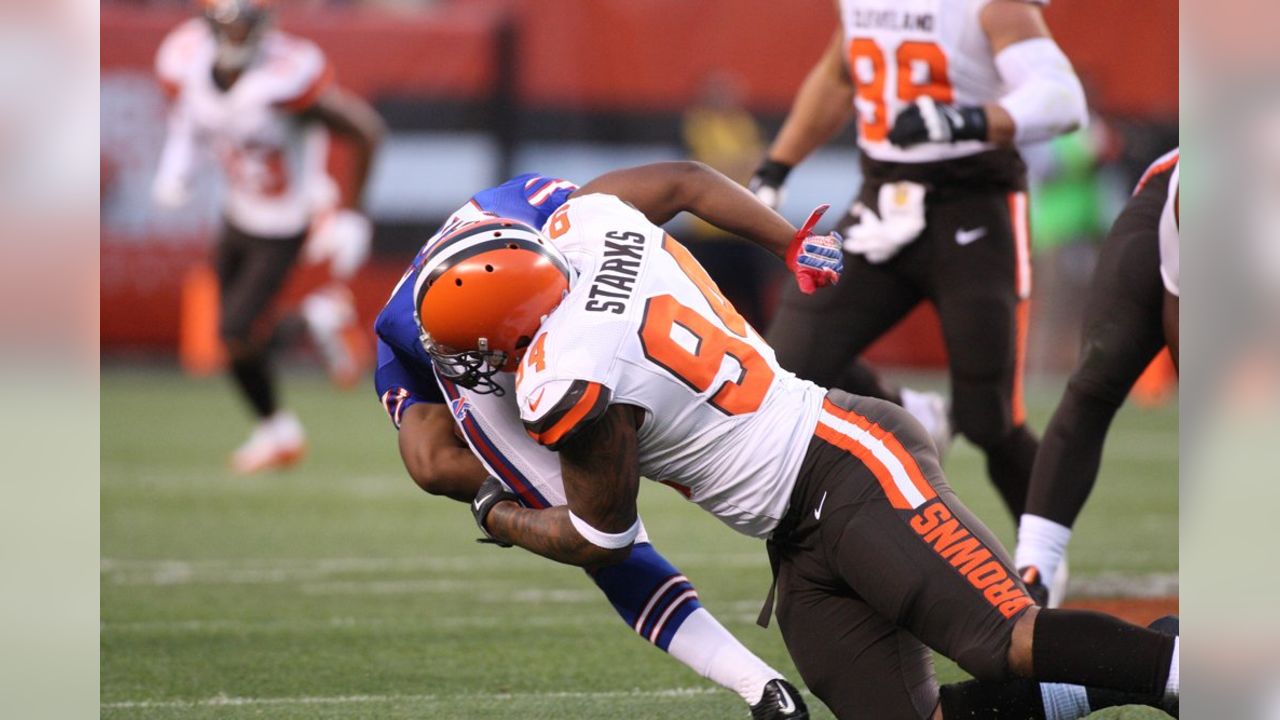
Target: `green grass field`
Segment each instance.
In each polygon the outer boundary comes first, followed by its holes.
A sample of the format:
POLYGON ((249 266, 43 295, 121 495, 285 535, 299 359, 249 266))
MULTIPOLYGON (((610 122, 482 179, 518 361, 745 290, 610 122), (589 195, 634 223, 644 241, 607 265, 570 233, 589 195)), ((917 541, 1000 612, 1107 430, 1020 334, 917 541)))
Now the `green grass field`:
MULTIPOLYGON (((338 395, 319 376, 301 372, 286 379, 284 395, 308 426, 312 451, 301 468, 282 474, 239 478, 226 471, 226 456, 248 429, 242 408, 223 379, 194 381, 168 370, 107 368, 102 375, 101 701, 103 718, 735 718, 747 715, 740 700, 658 652, 622 625, 584 574, 519 551, 476 544, 472 518, 463 506, 418 491, 399 465, 394 432, 370 390, 338 395)), ((1077 528, 1070 556, 1074 581, 1106 571, 1143 576, 1177 572, 1177 411, 1125 409, 1114 426, 1100 485, 1077 528)), ((665 487, 646 483, 641 508, 655 545, 696 583, 705 606, 761 657, 798 681, 775 627, 764 631, 753 624, 769 580, 763 544, 734 533, 665 487)), ((945 463, 953 484, 967 503, 1009 543, 1013 526, 985 481, 980 457, 960 442, 945 463)), ((1059 388, 1033 386, 1029 395, 1033 423, 1042 429, 1059 388)), ((1125 709, 1096 717, 1149 718, 1160 714, 1125 709)), ((944 682, 963 677, 952 664, 938 661, 944 682)))

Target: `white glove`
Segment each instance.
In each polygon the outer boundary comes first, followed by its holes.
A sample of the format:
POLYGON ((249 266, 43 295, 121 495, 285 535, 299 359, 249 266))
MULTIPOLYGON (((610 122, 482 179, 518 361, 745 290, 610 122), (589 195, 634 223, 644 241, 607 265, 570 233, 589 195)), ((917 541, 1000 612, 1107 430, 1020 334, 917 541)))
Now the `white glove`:
POLYGON ((151 193, 153 202, 159 207, 170 210, 182 207, 190 200, 191 192, 187 183, 181 178, 171 174, 158 174, 152 184, 151 193))
POLYGON ((372 225, 368 218, 356 211, 348 209, 341 209, 320 216, 308 239, 303 258, 310 263, 330 262, 331 274, 337 279, 344 280, 349 279, 367 259, 370 253, 372 237, 372 225))
POLYGON ((893 257, 903 247, 917 239, 925 227, 924 206, 925 187, 919 183, 903 182, 884 184, 879 191, 879 215, 859 202, 854 205, 853 214, 858 217, 858 223, 847 228, 844 247, 847 252, 864 256, 868 262, 875 264, 883 263, 893 257))

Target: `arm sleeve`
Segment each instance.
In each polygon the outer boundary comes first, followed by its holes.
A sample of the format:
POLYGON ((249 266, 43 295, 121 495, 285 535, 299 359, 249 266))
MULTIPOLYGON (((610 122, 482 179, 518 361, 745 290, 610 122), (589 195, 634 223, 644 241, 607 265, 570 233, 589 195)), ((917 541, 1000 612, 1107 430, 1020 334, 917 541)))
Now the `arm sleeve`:
POLYGON ((433 403, 443 403, 444 399, 432 376, 430 368, 413 370, 417 364, 404 358, 380 338, 377 343, 377 366, 374 377, 376 394, 397 430, 404 412, 409 407, 420 402, 433 403))
POLYGON ((1054 41, 1048 38, 1035 38, 1011 44, 995 57, 996 66, 1008 91, 998 102, 1013 118, 1015 125, 1015 142, 1022 143, 1045 141, 1088 125, 1088 110, 1083 88, 1068 59, 1054 41))

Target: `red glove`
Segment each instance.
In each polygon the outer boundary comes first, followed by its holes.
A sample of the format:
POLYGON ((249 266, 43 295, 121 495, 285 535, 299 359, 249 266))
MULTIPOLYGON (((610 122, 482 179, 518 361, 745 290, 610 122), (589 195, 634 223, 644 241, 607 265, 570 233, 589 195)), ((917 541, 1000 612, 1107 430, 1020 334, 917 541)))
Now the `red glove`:
POLYGON ((786 266, 795 276, 801 292, 811 294, 818 288, 836 284, 843 269, 843 244, 838 232, 820 236, 811 234, 813 228, 829 207, 825 203, 814 210, 795 235, 785 258, 786 266))

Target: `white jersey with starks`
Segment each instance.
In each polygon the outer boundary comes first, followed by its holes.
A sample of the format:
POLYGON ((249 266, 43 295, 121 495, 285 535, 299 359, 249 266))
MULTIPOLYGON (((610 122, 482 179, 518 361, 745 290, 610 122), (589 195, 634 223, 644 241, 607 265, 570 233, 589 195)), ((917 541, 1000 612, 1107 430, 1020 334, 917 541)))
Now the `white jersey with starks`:
POLYGON ((812 438, 824 390, 780 368, 773 351, 724 298, 703 269, 684 247, 630 206, 610 195, 595 194, 571 199, 549 218, 544 231, 579 272, 564 300, 544 321, 517 369, 516 393, 521 417, 529 434, 547 447, 558 448, 616 403, 640 407, 645 414, 637 434, 640 474, 672 486, 735 529, 753 536, 766 536, 784 515, 801 462, 812 438))
MULTIPOLYGON (((906 148, 894 146, 887 139, 895 117, 918 98, 926 95, 938 102, 970 106, 995 102, 1005 91, 990 44, 979 19, 981 11, 991 0, 840 0, 840 10, 843 29, 845 58, 856 89, 855 100, 859 147, 873 159, 888 162, 934 162, 972 155, 996 147, 989 142, 925 143, 906 148)), ((1048 0, 1026 0, 1041 6, 1048 0)))
POLYGON ((263 237, 288 237, 306 230, 313 214, 317 174, 307 161, 309 127, 298 115, 310 107, 332 83, 332 71, 322 51, 312 42, 271 29, 263 37, 258 56, 229 89, 221 90, 212 77, 217 42, 204 19, 192 18, 169 33, 156 55, 156 73, 173 100, 169 144, 186 141, 209 146, 225 173, 227 189, 225 212, 227 219, 244 232, 263 237))

